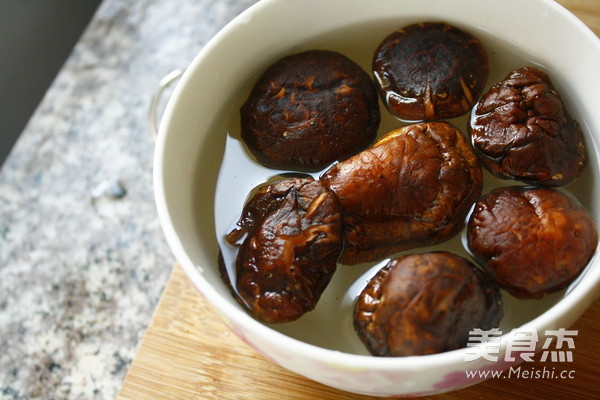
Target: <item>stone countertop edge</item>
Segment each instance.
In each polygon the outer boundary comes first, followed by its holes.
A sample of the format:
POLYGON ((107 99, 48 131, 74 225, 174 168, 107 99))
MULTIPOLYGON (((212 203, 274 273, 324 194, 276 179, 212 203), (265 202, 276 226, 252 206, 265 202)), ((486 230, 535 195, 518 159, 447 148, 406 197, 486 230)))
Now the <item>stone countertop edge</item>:
POLYGON ((186 67, 211 37, 228 22, 256 1, 252 0, 186 0, 182 1, 152 0, 144 1, 104 0, 38 107, 0 171, 0 399, 68 398, 105 399, 116 396, 175 261, 166 243, 157 218, 152 189, 153 143, 148 131, 147 116, 149 104, 161 78, 174 69, 186 67))

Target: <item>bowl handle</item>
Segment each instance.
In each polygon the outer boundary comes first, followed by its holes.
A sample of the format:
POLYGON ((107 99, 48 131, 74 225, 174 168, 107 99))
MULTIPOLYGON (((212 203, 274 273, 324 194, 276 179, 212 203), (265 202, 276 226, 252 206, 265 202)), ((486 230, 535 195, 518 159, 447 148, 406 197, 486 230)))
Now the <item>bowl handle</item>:
POLYGON ((156 141, 158 134, 158 130, 159 122, 156 121, 159 120, 157 113, 157 109, 161 99, 165 90, 180 78, 183 74, 185 70, 183 69, 177 69, 172 71, 166 75, 160 80, 159 85, 151 100, 148 115, 148 121, 150 134, 153 140, 156 141))

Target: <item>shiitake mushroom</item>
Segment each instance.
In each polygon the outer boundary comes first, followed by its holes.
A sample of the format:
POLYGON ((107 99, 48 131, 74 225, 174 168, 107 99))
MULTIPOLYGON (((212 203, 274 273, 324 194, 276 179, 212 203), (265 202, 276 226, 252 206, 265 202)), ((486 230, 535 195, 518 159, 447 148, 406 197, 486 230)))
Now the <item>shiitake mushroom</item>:
POLYGON ((220 267, 222 277, 232 290, 233 295, 251 314, 261 321, 274 323, 293 321, 314 308, 336 269, 337 261, 342 249, 341 213, 337 197, 319 181, 309 178, 288 178, 275 183, 262 186, 245 206, 237 227, 225 237, 228 243, 239 247, 235 264, 235 277, 229 276, 221 256, 220 267))
POLYGON ((532 184, 551 186, 559 186, 567 184, 580 175, 587 162, 583 134, 577 122, 571 118, 547 74, 538 68, 524 67, 511 71, 505 79, 495 84, 491 88, 474 107, 469 127, 474 147, 482 159, 482 164, 496 176, 520 180, 532 184))
POLYGON ((487 330, 497 327, 502 315, 502 296, 498 287, 483 272, 467 259, 448 252, 433 252, 406 255, 388 262, 367 284, 359 296, 355 305, 353 322, 356 332, 371 354, 378 356, 407 356, 439 353, 463 347, 467 344, 470 331, 476 328, 487 330))
POLYGON ((467 224, 468 247, 475 258, 498 284, 516 297, 523 299, 540 298, 565 287, 578 276, 594 254, 597 244, 597 234, 594 221, 581 205, 572 197, 552 188, 528 187, 504 187, 495 189, 477 202, 467 224))
POLYGON ((251 152, 259 162, 269 167, 302 171, 319 171, 337 160, 341 160, 362 150, 375 139, 380 122, 380 117, 377 93, 372 79, 359 65, 340 53, 327 50, 311 50, 284 57, 276 62, 261 75, 241 109, 241 136, 251 152))
POLYGON ((407 126, 390 131, 371 147, 352 157, 333 166, 321 176, 320 180, 338 196, 341 205, 344 225, 345 247, 340 261, 346 265, 378 260, 399 251, 438 243, 449 239, 464 227, 464 220, 471 206, 481 194, 482 178, 480 165, 470 145, 458 129, 446 122, 430 122, 407 126))
POLYGON ((440 22, 424 22, 407 26, 392 33, 384 39, 375 51, 373 59, 373 70, 382 100, 393 115, 404 120, 438 120, 456 117, 468 112, 476 101, 486 82, 489 71, 488 61, 486 52, 479 40, 469 33, 449 24, 440 22))

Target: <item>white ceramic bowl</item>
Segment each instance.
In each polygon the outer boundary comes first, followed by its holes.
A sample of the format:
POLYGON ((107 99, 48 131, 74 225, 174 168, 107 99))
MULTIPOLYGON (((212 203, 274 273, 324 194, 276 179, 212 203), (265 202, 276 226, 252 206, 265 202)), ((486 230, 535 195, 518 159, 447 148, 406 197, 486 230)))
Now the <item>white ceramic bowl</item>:
MULTIPOLYGON (((571 113, 581 124, 585 132, 590 162, 583 176, 567 187, 590 211, 596 222, 600 214, 598 155, 600 151, 600 40, 572 14, 551 0, 403 0, 301 0, 264 0, 247 10, 229 24, 208 43, 187 69, 170 100, 162 121, 156 146, 154 179, 157 208, 168 243, 192 282, 222 316, 232 331, 269 359, 297 373, 330 386, 352 392, 383 396, 423 395, 452 390, 478 382, 465 376, 465 370, 504 369, 511 363, 481 359, 465 362, 466 349, 419 357, 377 358, 368 355, 352 331, 350 311, 354 297, 372 271, 371 266, 340 267, 315 310, 293 323, 269 326, 258 322, 241 309, 219 276, 217 265, 217 239, 232 222, 231 210, 240 210, 250 189, 275 173, 250 161, 239 139, 238 109, 258 75, 270 64, 285 55, 311 48, 325 48, 342 52, 370 71, 370 59, 376 46, 388 33, 410 23, 429 20, 442 20, 463 28, 480 38, 488 50, 491 65, 490 82, 504 77, 512 68, 536 63, 548 72, 566 102, 571 113)), ((523 302, 506 295, 505 316, 500 327, 504 333, 502 356, 512 328, 533 327, 542 336, 547 329, 568 328, 599 294, 600 261, 595 257, 580 278, 567 290, 540 301, 523 302)), ((382 107, 383 120, 380 132, 400 124, 382 107)), ((438 247, 466 254, 459 237, 438 247)), ((486 189, 503 183, 486 176, 486 189)), ((459 127, 465 131, 464 120, 458 120, 459 127)))

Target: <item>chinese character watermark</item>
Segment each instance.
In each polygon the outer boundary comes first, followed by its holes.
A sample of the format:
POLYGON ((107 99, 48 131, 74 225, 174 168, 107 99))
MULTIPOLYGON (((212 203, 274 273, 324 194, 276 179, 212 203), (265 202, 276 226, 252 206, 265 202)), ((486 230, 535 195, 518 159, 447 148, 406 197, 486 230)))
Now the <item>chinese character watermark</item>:
MULTIPOLYGON (((481 358, 491 361, 498 361, 500 353, 502 332, 497 327, 489 330, 474 329, 469 332, 469 339, 465 361, 473 361, 481 358)), ((541 361, 564 362, 573 362, 573 354, 571 350, 575 348, 574 337, 578 335, 578 330, 568 330, 561 328, 557 330, 546 330, 544 335, 546 338, 542 345, 541 361)), ((532 362, 534 357, 539 339, 537 329, 520 328, 512 331, 506 343, 506 351, 504 355, 504 362, 515 362, 519 358, 527 362, 532 362)))
POLYGON ((502 333, 498 328, 494 328, 490 330, 473 329, 475 330, 469 332, 470 334, 469 342, 467 345, 468 351, 465 357, 465 361, 473 361, 477 359, 482 358, 492 361, 498 361, 498 356, 501 346, 500 336, 501 338, 502 333))
POLYGON ((513 352, 516 352, 520 358, 528 362, 534 361, 532 358, 535 354, 536 345, 538 340, 537 330, 533 329, 523 329, 514 331, 513 332, 512 340, 508 341, 507 348, 504 360, 511 363, 517 359, 513 356, 513 352))
POLYGON ((547 338, 542 347, 544 350, 541 357, 541 361, 547 361, 549 353, 550 354, 552 362, 573 362, 573 358, 571 349, 575 349, 574 338, 578 334, 578 330, 565 330, 563 327, 558 330, 547 330, 546 333, 547 338), (549 350, 552 342, 552 337, 556 338, 555 350, 549 350), (562 348, 565 343, 568 351, 563 350, 557 351, 562 348))

